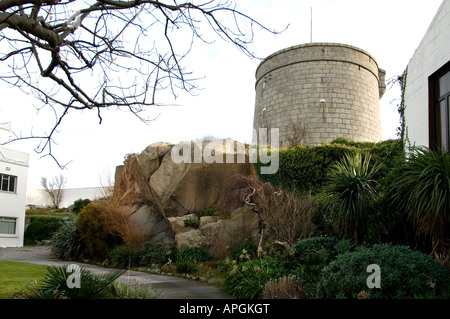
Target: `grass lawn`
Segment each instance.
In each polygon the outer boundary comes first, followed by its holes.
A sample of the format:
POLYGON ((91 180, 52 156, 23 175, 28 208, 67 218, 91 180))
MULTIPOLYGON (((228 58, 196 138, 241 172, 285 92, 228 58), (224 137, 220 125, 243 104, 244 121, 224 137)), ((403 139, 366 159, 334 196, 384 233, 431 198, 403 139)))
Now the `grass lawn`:
POLYGON ((46 266, 19 262, 6 261, 0 260, 0 299, 6 299, 10 298, 12 294, 22 289, 29 283, 32 281, 39 281, 43 278, 46 273, 46 266))

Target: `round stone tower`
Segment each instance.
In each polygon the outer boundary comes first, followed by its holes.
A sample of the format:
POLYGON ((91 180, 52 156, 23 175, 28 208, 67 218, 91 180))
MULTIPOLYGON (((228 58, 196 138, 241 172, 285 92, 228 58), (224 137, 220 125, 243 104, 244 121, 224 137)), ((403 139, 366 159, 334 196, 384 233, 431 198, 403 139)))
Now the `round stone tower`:
POLYGON ((295 46, 276 52, 262 61, 256 70, 256 96, 254 120, 254 128, 278 128, 280 148, 298 144, 309 145, 317 145, 329 142, 337 138, 344 138, 354 141, 365 141, 376 142, 381 140, 381 125, 379 101, 385 90, 385 71, 379 68, 374 58, 368 53, 358 48, 348 45, 329 43, 313 43, 295 46))

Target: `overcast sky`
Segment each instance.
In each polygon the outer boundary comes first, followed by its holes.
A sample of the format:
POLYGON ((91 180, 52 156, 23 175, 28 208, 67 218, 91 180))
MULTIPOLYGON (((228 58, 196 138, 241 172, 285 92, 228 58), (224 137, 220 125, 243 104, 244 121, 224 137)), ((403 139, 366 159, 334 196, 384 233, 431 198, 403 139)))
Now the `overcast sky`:
MULTIPOLYGON (((230 44, 218 40, 213 44, 197 46, 191 53, 187 65, 196 77, 204 78, 197 83, 203 89, 195 96, 181 94, 176 101, 176 106, 155 107, 149 111, 149 115, 158 118, 146 125, 130 114, 111 110, 102 114, 103 121, 100 126, 95 112, 72 113, 64 121, 59 134, 54 137, 57 144, 53 149, 54 154, 62 164, 71 162, 63 172, 50 157, 42 158, 33 151, 38 141, 17 142, 8 146, 30 153, 28 188, 40 188, 39 182, 42 175, 50 177, 61 174, 67 177, 69 188, 100 186, 100 176, 113 175, 116 166, 122 164, 125 155, 129 153, 139 153, 153 142, 176 142, 196 139, 209 135, 221 138, 231 138, 241 142, 251 142, 255 93, 255 72, 260 61, 249 59, 230 44)), ((310 42, 310 15, 313 8, 313 25, 312 32, 313 42, 331 42, 352 45, 367 51, 377 60, 379 67, 386 70, 386 80, 402 74, 434 17, 442 0, 379 0, 375 1, 361 0, 238 0, 239 9, 270 28, 282 30, 289 23, 289 28, 277 37, 266 32, 257 32, 252 48, 259 57, 263 58, 277 51, 291 46, 310 42)), ((12 122, 12 129, 17 132, 29 133, 32 126, 52 119, 45 111, 37 113, 34 101, 22 92, 0 82, 0 122, 12 122)), ((396 129, 399 124, 396 106, 400 91, 395 87, 386 92, 380 102, 383 140, 396 138, 396 129)))

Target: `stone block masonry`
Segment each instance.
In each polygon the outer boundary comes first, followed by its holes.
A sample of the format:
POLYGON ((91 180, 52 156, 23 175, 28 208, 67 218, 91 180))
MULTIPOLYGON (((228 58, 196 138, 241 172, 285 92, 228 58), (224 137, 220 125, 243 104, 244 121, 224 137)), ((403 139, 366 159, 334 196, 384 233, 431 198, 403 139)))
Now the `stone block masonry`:
POLYGON ((261 62, 256 71, 256 96, 253 128, 280 128, 280 148, 296 144, 313 145, 320 145, 338 138, 346 138, 353 141, 365 141, 376 142, 381 140, 381 125, 379 101, 385 90, 385 71, 379 68, 374 58, 368 53, 358 48, 348 45, 329 43, 313 43, 291 47, 274 53, 261 62))

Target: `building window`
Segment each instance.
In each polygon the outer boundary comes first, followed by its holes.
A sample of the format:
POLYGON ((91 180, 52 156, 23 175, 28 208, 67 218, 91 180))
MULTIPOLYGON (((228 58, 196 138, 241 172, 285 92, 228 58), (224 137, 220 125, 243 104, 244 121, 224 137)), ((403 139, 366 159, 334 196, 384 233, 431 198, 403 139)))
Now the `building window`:
POLYGON ((450 152, 450 71, 450 62, 443 67, 430 77, 429 84, 429 90, 430 98, 429 103, 430 107, 429 114, 429 125, 430 129, 429 133, 430 137, 429 144, 431 149, 437 150, 440 149, 447 152, 450 152))
POLYGON ((11 192, 16 192, 17 177, 15 176, 3 174, 0 174, 0 191, 11 192))
POLYGON ((8 217, 0 217, 0 234, 15 234, 16 232, 16 218, 8 217))

